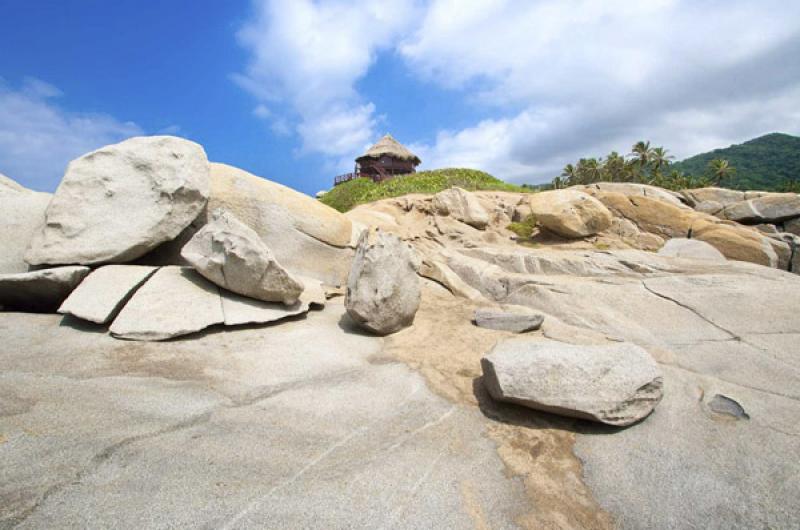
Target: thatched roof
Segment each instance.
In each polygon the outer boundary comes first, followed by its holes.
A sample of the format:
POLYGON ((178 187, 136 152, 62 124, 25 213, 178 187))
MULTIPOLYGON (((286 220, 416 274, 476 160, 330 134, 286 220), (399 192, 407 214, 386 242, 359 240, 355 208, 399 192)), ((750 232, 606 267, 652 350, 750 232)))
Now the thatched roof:
POLYGON ((360 156, 357 160, 365 158, 379 158, 384 155, 403 160, 408 160, 413 161, 415 165, 422 163, 419 158, 405 147, 394 139, 390 134, 387 134, 365 152, 367 153, 360 156))

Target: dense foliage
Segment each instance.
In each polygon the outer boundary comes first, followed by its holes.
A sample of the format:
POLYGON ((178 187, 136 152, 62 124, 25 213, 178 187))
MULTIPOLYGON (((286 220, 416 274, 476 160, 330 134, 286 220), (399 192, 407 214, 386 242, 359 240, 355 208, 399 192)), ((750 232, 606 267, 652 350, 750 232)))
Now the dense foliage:
POLYGON ((800 138, 775 133, 741 144, 695 156, 681 162, 673 163, 673 158, 664 147, 651 147, 649 142, 643 141, 637 142, 626 157, 614 151, 604 158, 584 158, 574 164, 567 164, 560 175, 543 188, 550 189, 597 182, 628 182, 645 183, 676 190, 714 185, 737 189, 752 189, 782 191, 800 191, 800 138))
POLYGON ((470 191, 485 190, 524 191, 521 187, 506 183, 484 172, 472 169, 454 168, 449 168, 430 171, 425 171, 397 177, 377 184, 368 178, 361 178, 346 182, 336 186, 320 198, 322 202, 342 212, 348 211, 359 204, 367 203, 372 201, 414 193, 433 194, 453 186, 457 186, 470 191))
POLYGON ((725 183, 726 187, 745 190, 751 189, 800 192, 800 137, 777 133, 773 133, 736 145, 697 155, 672 165, 673 169, 692 174, 702 174, 712 159, 725 159, 738 171, 725 183))
POLYGON ((554 178, 548 188, 557 189, 575 185, 588 184, 599 182, 623 182, 644 183, 675 190, 707 186, 713 184, 720 184, 734 173, 735 169, 724 160, 714 160, 700 176, 689 175, 672 167, 673 158, 667 149, 660 147, 651 147, 650 142, 640 141, 633 146, 631 151, 626 157, 614 151, 604 158, 582 158, 575 164, 567 164, 560 175, 554 178))

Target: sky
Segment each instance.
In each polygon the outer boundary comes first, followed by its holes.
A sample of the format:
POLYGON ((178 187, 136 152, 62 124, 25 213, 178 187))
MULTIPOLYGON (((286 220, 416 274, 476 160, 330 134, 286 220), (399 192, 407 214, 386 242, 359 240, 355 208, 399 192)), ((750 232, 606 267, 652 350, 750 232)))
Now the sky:
POLYGON ((310 194, 330 188, 335 175, 352 170, 354 158, 388 131, 424 160, 420 168, 473 167, 515 183, 537 183, 552 180, 566 163, 616 150, 625 154, 638 139, 666 147, 678 159, 775 131, 800 135, 800 2, 783 0, 540 0, 331 0, 171 0, 163 3, 125 0, 0 0, 0 172, 33 189, 54 191, 69 161, 96 148, 137 135, 173 134, 201 143, 211 160, 230 164, 310 194))

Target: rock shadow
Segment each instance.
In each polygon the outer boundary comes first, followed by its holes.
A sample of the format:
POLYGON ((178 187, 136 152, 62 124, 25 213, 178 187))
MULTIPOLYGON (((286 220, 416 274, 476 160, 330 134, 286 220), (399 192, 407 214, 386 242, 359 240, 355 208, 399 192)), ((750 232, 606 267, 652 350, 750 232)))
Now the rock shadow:
POLYGON ((340 318, 337 324, 342 331, 348 334, 376 338, 380 338, 381 336, 370 332, 359 327, 345 311, 340 318))
POLYGON ((478 407, 485 417, 491 420, 512 425, 534 429, 555 429, 567 431, 578 434, 599 435, 608 435, 617 433, 626 428, 608 425, 583 419, 571 418, 529 408, 519 405, 501 402, 493 399, 483 383, 483 376, 473 378, 473 393, 478 403, 478 407))
POLYGON ((78 318, 72 315, 66 314, 62 318, 58 325, 61 327, 68 327, 80 332, 100 334, 106 334, 108 330, 108 324, 99 324, 78 318))

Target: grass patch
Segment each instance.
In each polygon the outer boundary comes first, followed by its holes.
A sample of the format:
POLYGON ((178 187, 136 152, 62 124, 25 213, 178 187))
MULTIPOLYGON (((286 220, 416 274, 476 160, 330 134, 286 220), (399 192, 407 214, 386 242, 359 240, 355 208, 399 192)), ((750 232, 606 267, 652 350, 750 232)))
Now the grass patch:
POLYGON ((536 226, 537 222, 535 215, 531 214, 518 222, 513 222, 507 226, 508 230, 516 234, 520 239, 529 239, 533 236, 533 231, 536 226))
POLYGON ((415 193, 432 194, 456 186, 469 191, 489 190, 500 191, 525 192, 531 191, 518 186, 504 182, 487 173, 478 170, 458 168, 449 168, 429 171, 425 171, 398 177, 379 183, 375 183, 366 178, 355 179, 336 186, 325 194, 319 201, 340 211, 345 212, 360 204, 368 203, 373 201, 415 193))

